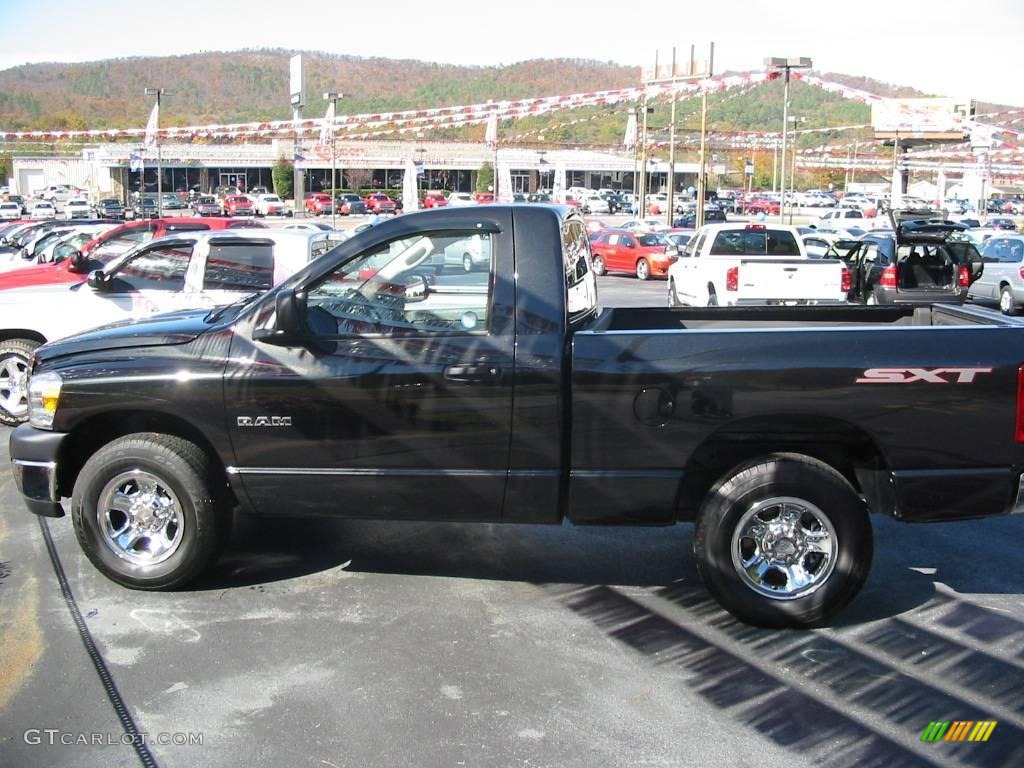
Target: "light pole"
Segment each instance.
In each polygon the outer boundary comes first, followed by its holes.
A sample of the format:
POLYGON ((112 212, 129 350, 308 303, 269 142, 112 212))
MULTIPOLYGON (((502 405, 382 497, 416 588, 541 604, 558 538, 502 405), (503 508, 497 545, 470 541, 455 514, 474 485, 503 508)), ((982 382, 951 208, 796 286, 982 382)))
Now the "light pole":
POLYGON ((324 100, 330 102, 332 106, 331 113, 331 124, 326 127, 330 130, 331 150, 331 175, 332 229, 336 229, 337 203, 337 199, 335 186, 336 160, 336 146, 335 141, 334 118, 336 113, 337 103, 344 95, 336 92, 325 92, 323 95, 324 100))
POLYGON ((812 66, 811 58, 805 57, 789 58, 769 57, 764 60, 766 69, 784 72, 784 92, 783 125, 781 155, 781 173, 780 186, 782 193, 780 208, 780 223, 785 223, 786 176, 786 152, 788 128, 788 113, 790 74, 792 69, 806 69, 812 66))
MULTIPOLYGON (((159 117, 161 101, 162 96, 168 92, 163 88, 153 88, 147 87, 144 89, 147 96, 154 95, 156 98, 156 105, 155 114, 157 119, 156 123, 153 127, 153 135, 157 150, 157 216, 162 218, 162 168, 161 147, 159 139, 159 117)), ((140 192, 141 210, 145 213, 144 197, 145 199, 144 180, 144 176, 140 183, 140 192)))

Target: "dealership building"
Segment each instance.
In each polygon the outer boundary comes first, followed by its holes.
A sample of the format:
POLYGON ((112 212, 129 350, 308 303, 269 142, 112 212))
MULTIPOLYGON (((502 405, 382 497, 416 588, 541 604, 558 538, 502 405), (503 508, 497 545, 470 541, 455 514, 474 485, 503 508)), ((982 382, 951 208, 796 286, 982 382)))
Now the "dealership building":
MULTIPOLYGON (((102 144, 82 150, 79 156, 12 157, 12 189, 27 196, 50 185, 65 184, 87 189, 92 195, 117 197, 127 202, 134 191, 156 191, 159 172, 162 190, 212 192, 218 187, 238 187, 246 191, 260 185, 272 189, 271 169, 282 157, 293 161, 301 175, 302 189, 310 192, 330 187, 332 161, 339 188, 401 188, 404 169, 410 160, 420 169, 419 183, 420 190, 474 191, 481 166, 510 167, 513 192, 529 193, 552 186, 556 169, 565 168, 567 187, 631 189, 639 166, 633 151, 596 151, 587 149, 495 147, 483 143, 412 141, 336 141, 334 151, 324 145, 296 146, 294 141, 275 140, 271 143, 250 144, 161 143, 159 159, 155 148, 129 144, 102 144)), ((669 166, 665 161, 648 161, 649 190, 667 189, 669 166)), ((695 185, 699 166, 696 162, 675 163, 677 189, 695 185)), ((707 167, 712 176, 725 173, 724 165, 716 163, 707 167)))

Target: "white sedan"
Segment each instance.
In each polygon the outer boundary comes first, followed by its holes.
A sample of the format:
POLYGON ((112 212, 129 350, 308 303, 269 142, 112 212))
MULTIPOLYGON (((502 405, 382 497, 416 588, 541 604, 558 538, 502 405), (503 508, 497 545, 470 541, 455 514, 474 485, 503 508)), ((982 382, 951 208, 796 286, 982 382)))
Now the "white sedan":
POLYGON ((470 193, 463 193, 453 192, 448 197, 448 207, 458 207, 473 206, 478 204, 475 198, 470 193))
POLYGON ((55 206, 51 203, 47 201, 37 201, 32 207, 28 218, 34 220, 48 220, 55 219, 57 212, 55 206))
POLYGON ((64 206, 64 219, 71 220, 77 218, 90 218, 92 215, 92 211, 88 201, 80 198, 75 198, 67 201, 64 206))

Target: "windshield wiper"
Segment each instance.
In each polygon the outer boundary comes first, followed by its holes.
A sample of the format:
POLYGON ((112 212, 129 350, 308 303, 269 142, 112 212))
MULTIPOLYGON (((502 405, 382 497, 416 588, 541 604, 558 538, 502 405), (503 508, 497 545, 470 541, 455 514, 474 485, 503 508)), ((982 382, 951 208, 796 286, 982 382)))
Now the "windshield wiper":
POLYGON ((207 322, 215 322, 218 320, 230 310, 235 309, 239 311, 252 301, 257 298, 263 295, 264 291, 258 291, 246 295, 233 303, 212 309, 204 319, 207 322))

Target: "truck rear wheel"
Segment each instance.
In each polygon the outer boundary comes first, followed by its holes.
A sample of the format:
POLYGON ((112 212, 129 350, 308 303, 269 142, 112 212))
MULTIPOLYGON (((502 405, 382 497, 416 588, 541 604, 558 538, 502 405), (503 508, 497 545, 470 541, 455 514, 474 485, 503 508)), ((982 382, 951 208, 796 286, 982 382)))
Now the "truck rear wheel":
POLYGON ((0 423, 9 426, 15 426, 26 421, 28 417, 27 382, 31 356, 40 343, 27 339, 8 339, 0 343, 0 423))
POLYGON ((181 438, 157 433, 137 433, 118 438, 97 451, 84 465, 75 484, 72 500, 72 517, 78 541, 90 561, 109 578, 126 587, 149 590, 172 589, 186 585, 216 560, 230 533, 231 512, 224 500, 226 495, 215 480, 207 457, 197 445, 181 438))
POLYGON ((798 454, 774 454, 737 466, 711 489, 698 514, 694 543, 697 566, 704 584, 725 609, 744 622, 765 627, 806 627, 818 625, 845 607, 855 597, 866 579, 872 559, 873 541, 866 505, 843 476, 821 461, 798 454))

